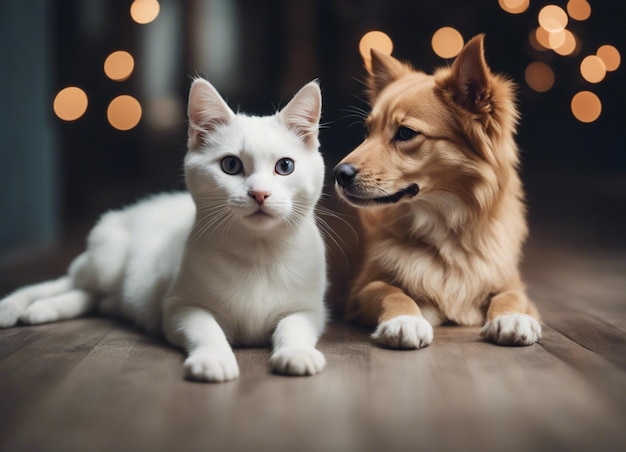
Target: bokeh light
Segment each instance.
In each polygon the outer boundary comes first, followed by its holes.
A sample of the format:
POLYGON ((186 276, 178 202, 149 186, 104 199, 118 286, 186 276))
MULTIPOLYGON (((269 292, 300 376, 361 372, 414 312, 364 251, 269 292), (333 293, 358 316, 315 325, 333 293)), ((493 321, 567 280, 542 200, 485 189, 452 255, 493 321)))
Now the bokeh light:
POLYGON ((543 51, 548 50, 538 41, 537 34, 540 27, 537 29, 532 29, 529 33, 529 37, 528 35, 529 42, 532 48, 538 51, 543 51))
POLYGON ((88 104, 88 99, 86 93, 80 88, 72 86, 73 87, 66 87, 58 92, 53 102, 53 109, 57 117, 65 121, 73 121, 79 119, 86 111, 88 104))
POLYGON ((562 45, 558 46, 553 49, 558 55, 565 56, 572 55, 576 52, 577 48, 577 41, 575 35, 569 30, 565 29, 563 31, 565 39, 562 45))
POLYGON ((530 32, 529 39, 531 46, 536 50, 542 51, 547 50, 552 50, 562 56, 574 55, 578 51, 578 42, 576 36, 569 30, 565 29, 555 32, 549 32, 541 26, 530 32))
POLYGON ((362 36, 359 45, 359 50, 368 70, 371 71, 371 49, 374 48, 387 55, 391 55, 393 48, 393 43, 390 37, 382 31, 371 31, 362 36))
POLYGON ((568 20, 567 13, 560 7, 556 5, 547 5, 541 9, 538 16, 538 20, 541 27, 550 32, 557 32, 563 30, 567 26, 568 20))
POLYGON ((580 70, 581 74, 585 80, 591 83, 598 83, 604 79, 606 74, 606 68, 602 59, 595 55, 589 55, 583 59, 580 65, 580 70))
POLYGON ((506 12, 513 14, 520 14, 526 11, 530 4, 530 0, 498 0, 500 7, 506 12))
POLYGON ((132 73, 134 68, 134 60, 131 54, 125 51, 115 51, 107 57, 104 63, 104 71, 110 79, 119 82, 128 79, 132 73))
POLYGON ((534 91, 541 92, 545 92, 551 89, 554 84, 555 76, 553 70, 548 64, 538 61, 534 61, 528 65, 525 71, 525 79, 527 83, 534 91))
POLYGON ((596 120, 600 116, 602 109, 602 105, 600 99, 593 93, 589 91, 580 91, 572 98, 571 105, 571 110, 574 116, 581 122, 586 123, 590 123, 596 120))
POLYGON ((160 10, 160 6, 157 0, 134 0, 130 8, 130 15, 134 21, 140 24, 147 24, 155 20, 158 15, 160 10))
POLYGON ((616 70, 619 68, 621 61, 621 56, 618 50, 614 46, 610 45, 602 45, 598 50, 596 54, 604 63, 607 71, 611 72, 616 70))
POLYGON ((142 114, 142 109, 140 104, 134 97, 127 95, 120 95, 112 100, 107 109, 107 117, 110 124, 116 129, 124 131, 134 128, 140 121, 142 114))
POLYGON ((566 40, 566 36, 565 29, 561 29, 561 30, 553 32, 548 32, 548 38, 549 48, 556 51, 556 49, 564 45, 566 40))
POLYGON ((434 51, 440 58, 452 58, 458 55, 462 48, 463 48, 464 42, 463 38, 460 32, 451 27, 442 27, 434 33, 431 42, 434 51))
POLYGON ((544 50, 546 49, 550 49, 550 32, 541 27, 538 27, 535 31, 535 37, 537 42, 544 50))
POLYGON ((589 3, 585 0, 569 0, 566 7, 568 13, 571 18, 578 21, 582 21, 586 20, 590 17, 591 13, 591 7, 589 3))

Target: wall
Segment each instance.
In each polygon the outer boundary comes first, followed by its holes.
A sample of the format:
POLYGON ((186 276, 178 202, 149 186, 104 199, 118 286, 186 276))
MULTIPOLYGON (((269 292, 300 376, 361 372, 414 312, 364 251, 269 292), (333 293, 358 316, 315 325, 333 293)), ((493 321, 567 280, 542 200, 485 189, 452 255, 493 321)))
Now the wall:
POLYGON ((34 0, 26 2, 18 0, 3 0, 0 4, 0 179, 2 187, 0 191, 0 256, 37 248, 54 242, 58 229, 58 165, 51 119, 49 80, 50 68, 48 14, 49 0, 34 0))

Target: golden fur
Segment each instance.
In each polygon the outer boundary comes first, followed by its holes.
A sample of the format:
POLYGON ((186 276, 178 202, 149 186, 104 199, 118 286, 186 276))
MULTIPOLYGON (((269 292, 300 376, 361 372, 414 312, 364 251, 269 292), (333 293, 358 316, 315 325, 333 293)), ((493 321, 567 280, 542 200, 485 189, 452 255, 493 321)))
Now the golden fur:
POLYGON ((518 152, 514 137, 518 115, 514 103, 514 86, 510 81, 491 73, 483 57, 483 35, 468 42, 451 67, 441 68, 431 76, 372 49, 372 72, 368 80, 371 111, 366 121, 369 137, 335 167, 338 193, 351 204, 358 207, 364 233, 364 261, 346 308, 347 318, 377 328, 373 336, 382 346, 397 348, 420 348, 432 342, 432 326, 450 321, 463 325, 484 325, 482 335, 498 344, 527 345, 536 342, 541 334, 537 311, 527 297, 518 269, 522 246, 527 234, 522 186, 517 172, 518 152))

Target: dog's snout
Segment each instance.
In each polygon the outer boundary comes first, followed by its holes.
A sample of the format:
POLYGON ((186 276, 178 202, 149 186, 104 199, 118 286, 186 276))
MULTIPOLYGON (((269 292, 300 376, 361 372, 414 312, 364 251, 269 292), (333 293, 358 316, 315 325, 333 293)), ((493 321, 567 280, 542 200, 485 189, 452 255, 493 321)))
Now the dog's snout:
POLYGON ((334 174, 336 182, 342 187, 346 187, 350 185, 353 181, 358 171, 353 165, 344 163, 337 165, 334 169, 334 174))

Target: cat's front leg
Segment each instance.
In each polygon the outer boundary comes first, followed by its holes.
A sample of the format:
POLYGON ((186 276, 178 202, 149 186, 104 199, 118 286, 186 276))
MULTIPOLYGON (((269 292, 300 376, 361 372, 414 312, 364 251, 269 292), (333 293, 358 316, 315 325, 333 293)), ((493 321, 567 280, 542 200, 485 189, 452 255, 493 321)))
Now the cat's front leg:
POLYGON ((185 306, 166 310, 163 323, 164 334, 169 342, 184 349, 187 353, 187 357, 184 363, 185 377, 191 380, 213 382, 222 382, 239 378, 239 369, 236 359, 223 331, 211 313, 202 308, 185 306))
POLYGON ((274 372, 281 374, 299 376, 309 376, 321 372, 325 366, 325 359, 322 353, 317 350, 315 346, 323 328, 323 320, 319 313, 305 312, 298 312, 287 316, 280 320, 273 334, 273 352, 270 358, 270 363, 274 372))

